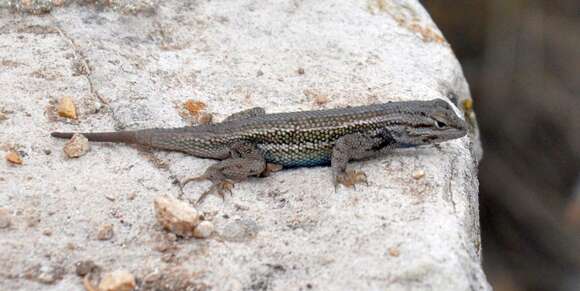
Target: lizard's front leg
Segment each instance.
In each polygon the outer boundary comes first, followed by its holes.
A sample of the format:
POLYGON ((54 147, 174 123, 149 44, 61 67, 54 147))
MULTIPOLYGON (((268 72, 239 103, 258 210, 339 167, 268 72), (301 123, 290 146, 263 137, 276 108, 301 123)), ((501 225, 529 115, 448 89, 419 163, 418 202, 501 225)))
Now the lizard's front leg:
POLYGON ((359 160, 371 157, 383 152, 393 146, 396 143, 392 136, 385 131, 374 135, 370 135, 362 133, 357 133, 346 135, 338 139, 333 149, 331 159, 331 166, 333 171, 335 188, 338 184, 342 184, 348 187, 353 187, 357 184, 363 183, 367 184, 367 177, 365 173, 361 171, 351 170, 347 170, 347 165, 350 160, 359 160))
POLYGON ((184 185, 192 181, 207 180, 211 181, 212 185, 209 190, 205 191, 198 200, 199 204, 209 193, 216 192, 223 199, 226 191, 231 193, 234 183, 244 180, 251 176, 257 176, 263 173, 266 169, 266 164, 265 160, 254 145, 247 143, 238 143, 230 146, 230 158, 216 163, 208 168, 202 176, 186 179, 181 183, 184 185))

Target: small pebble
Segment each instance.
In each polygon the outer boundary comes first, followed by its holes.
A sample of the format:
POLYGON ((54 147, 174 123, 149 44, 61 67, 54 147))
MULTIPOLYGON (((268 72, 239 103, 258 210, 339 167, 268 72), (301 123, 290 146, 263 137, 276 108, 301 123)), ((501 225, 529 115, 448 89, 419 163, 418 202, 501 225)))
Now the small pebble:
POLYGON ((416 170, 412 173, 412 177, 417 180, 418 180, 424 177, 425 175, 425 171, 423 170, 416 170))
POLYGON ((112 224, 104 224, 100 225, 96 236, 97 240, 102 240, 102 241, 106 240, 110 240, 113 237, 114 233, 114 229, 112 224))
POLYGON ((42 231, 42 234, 46 236, 51 236, 53 233, 51 229, 46 229, 42 231))
POLYGON ((63 96, 59 101, 57 105, 57 111, 59 116, 72 119, 77 119, 76 107, 71 97, 67 96, 63 96))
POLYGON ((190 99, 186 101, 185 101, 183 105, 186 110, 193 116, 197 116, 200 112, 206 108, 207 106, 204 102, 200 101, 195 101, 190 99))
POLYGON ((315 105, 321 106, 327 104, 329 101, 329 97, 324 94, 322 94, 316 90, 312 90, 308 89, 303 91, 303 94, 308 97, 312 99, 315 105))
POLYGON ((11 217, 10 211, 6 208, 0 208, 0 229, 10 227, 12 218, 11 217))
POLYGON ((115 270, 117 271, 106 273, 104 274, 102 279, 99 284, 98 289, 102 291, 130 291, 135 289, 136 285, 135 279, 133 275, 129 272, 125 270, 115 270))
POLYGON ((400 251, 395 247, 392 247, 388 248, 388 254, 393 257, 398 257, 400 255, 400 251))
POLYGON ((304 75, 305 73, 305 72, 304 68, 299 68, 297 71, 298 74, 300 75, 304 75))
POLYGON ((22 163, 22 159, 20 155, 15 150, 11 150, 6 154, 5 159, 12 164, 19 165, 23 164, 22 163))
POLYGON ((208 221, 202 221, 200 224, 195 227, 193 234, 194 237, 202 239, 207 238, 213 233, 215 228, 212 222, 208 221))
POLYGON ((63 150, 67 157, 72 158, 77 158, 84 155, 85 154, 90 150, 90 146, 87 138, 84 136, 80 134, 74 134, 72 138, 66 143, 63 149, 63 150))
POLYGON ((195 208, 192 207, 188 204, 175 198, 168 196, 160 196, 155 199, 154 206, 157 220, 162 225, 164 229, 183 237, 192 237, 195 227, 199 224, 200 216, 195 208))

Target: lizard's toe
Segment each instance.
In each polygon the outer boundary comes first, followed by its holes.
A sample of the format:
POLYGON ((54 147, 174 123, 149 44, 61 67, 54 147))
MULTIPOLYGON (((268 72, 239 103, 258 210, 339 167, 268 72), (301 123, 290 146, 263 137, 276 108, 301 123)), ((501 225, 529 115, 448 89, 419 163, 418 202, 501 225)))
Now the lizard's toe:
POLYGON ((181 182, 181 186, 183 187, 189 183, 195 181, 199 181, 206 180, 207 178, 206 174, 201 176, 191 177, 187 178, 181 182))
POLYGON ((224 199, 225 197, 225 192, 232 194, 232 190, 234 187, 235 183, 231 180, 226 179, 226 180, 221 181, 216 183, 215 187, 216 186, 218 194, 224 199))

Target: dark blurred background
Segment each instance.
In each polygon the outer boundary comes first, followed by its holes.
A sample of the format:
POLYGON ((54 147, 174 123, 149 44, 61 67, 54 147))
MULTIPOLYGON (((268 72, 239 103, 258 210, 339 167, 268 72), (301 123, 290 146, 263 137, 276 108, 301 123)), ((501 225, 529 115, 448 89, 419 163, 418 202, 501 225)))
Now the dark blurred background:
POLYGON ((484 268, 490 282, 497 291, 535 290, 548 291, 580 291, 580 0, 533 1, 513 0, 434 0, 422 1, 447 39, 461 63, 470 86, 482 135, 484 157, 480 166, 480 201, 484 268))

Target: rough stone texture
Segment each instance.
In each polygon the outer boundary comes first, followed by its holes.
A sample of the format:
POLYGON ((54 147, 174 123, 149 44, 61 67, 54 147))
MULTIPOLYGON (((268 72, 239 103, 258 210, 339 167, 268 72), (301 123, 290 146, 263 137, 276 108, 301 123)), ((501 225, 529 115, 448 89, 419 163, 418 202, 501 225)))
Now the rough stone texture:
POLYGON ((149 152, 122 145, 100 144, 80 159, 65 159, 61 149, 66 141, 51 138, 48 133, 54 130, 103 130, 182 126, 187 124, 177 112, 186 99, 203 101, 217 120, 242 109, 263 105, 270 112, 328 108, 390 101, 454 97, 459 105, 470 97, 459 63, 426 12, 416 1, 361 0, 275 1, 135 1, 83 1, 79 4, 64 1, 35 10, 23 6, 50 1, 23 1, 20 6, 1 0, 0 16, 0 156, 15 148, 26 162, 17 168, 0 162, 0 206, 12 209, 11 228, 0 229, 0 290, 80 290, 83 281, 74 274, 74 262, 92 260, 106 271, 125 268, 148 285, 172 275, 163 271, 179 268, 179 284, 224 290, 490 290, 481 269, 476 168, 480 153, 477 134, 436 147, 404 150, 392 155, 350 165, 368 173, 370 186, 334 191, 329 167, 279 171, 264 179, 255 179, 237 185, 231 198, 208 197, 200 210, 215 226, 217 235, 205 240, 171 238, 157 226, 152 206, 154 197, 167 193, 193 200, 210 185, 197 182, 181 189, 176 180, 201 173, 213 162, 170 152, 149 152), (63 278, 45 285, 23 275, 31 266, 64 266, 63 278), (62 96, 74 97, 79 119, 69 120, 55 116, 51 107, 62 96), (107 242, 91 239, 95 228, 103 222, 115 225, 115 236, 107 242), (154 249, 163 240, 170 240, 170 256, 154 249), (28 226, 26 213, 38 213, 38 224, 28 226), (426 173, 419 180, 413 177, 417 170, 426 173), (52 229, 52 236, 42 235, 42 229, 52 229))

